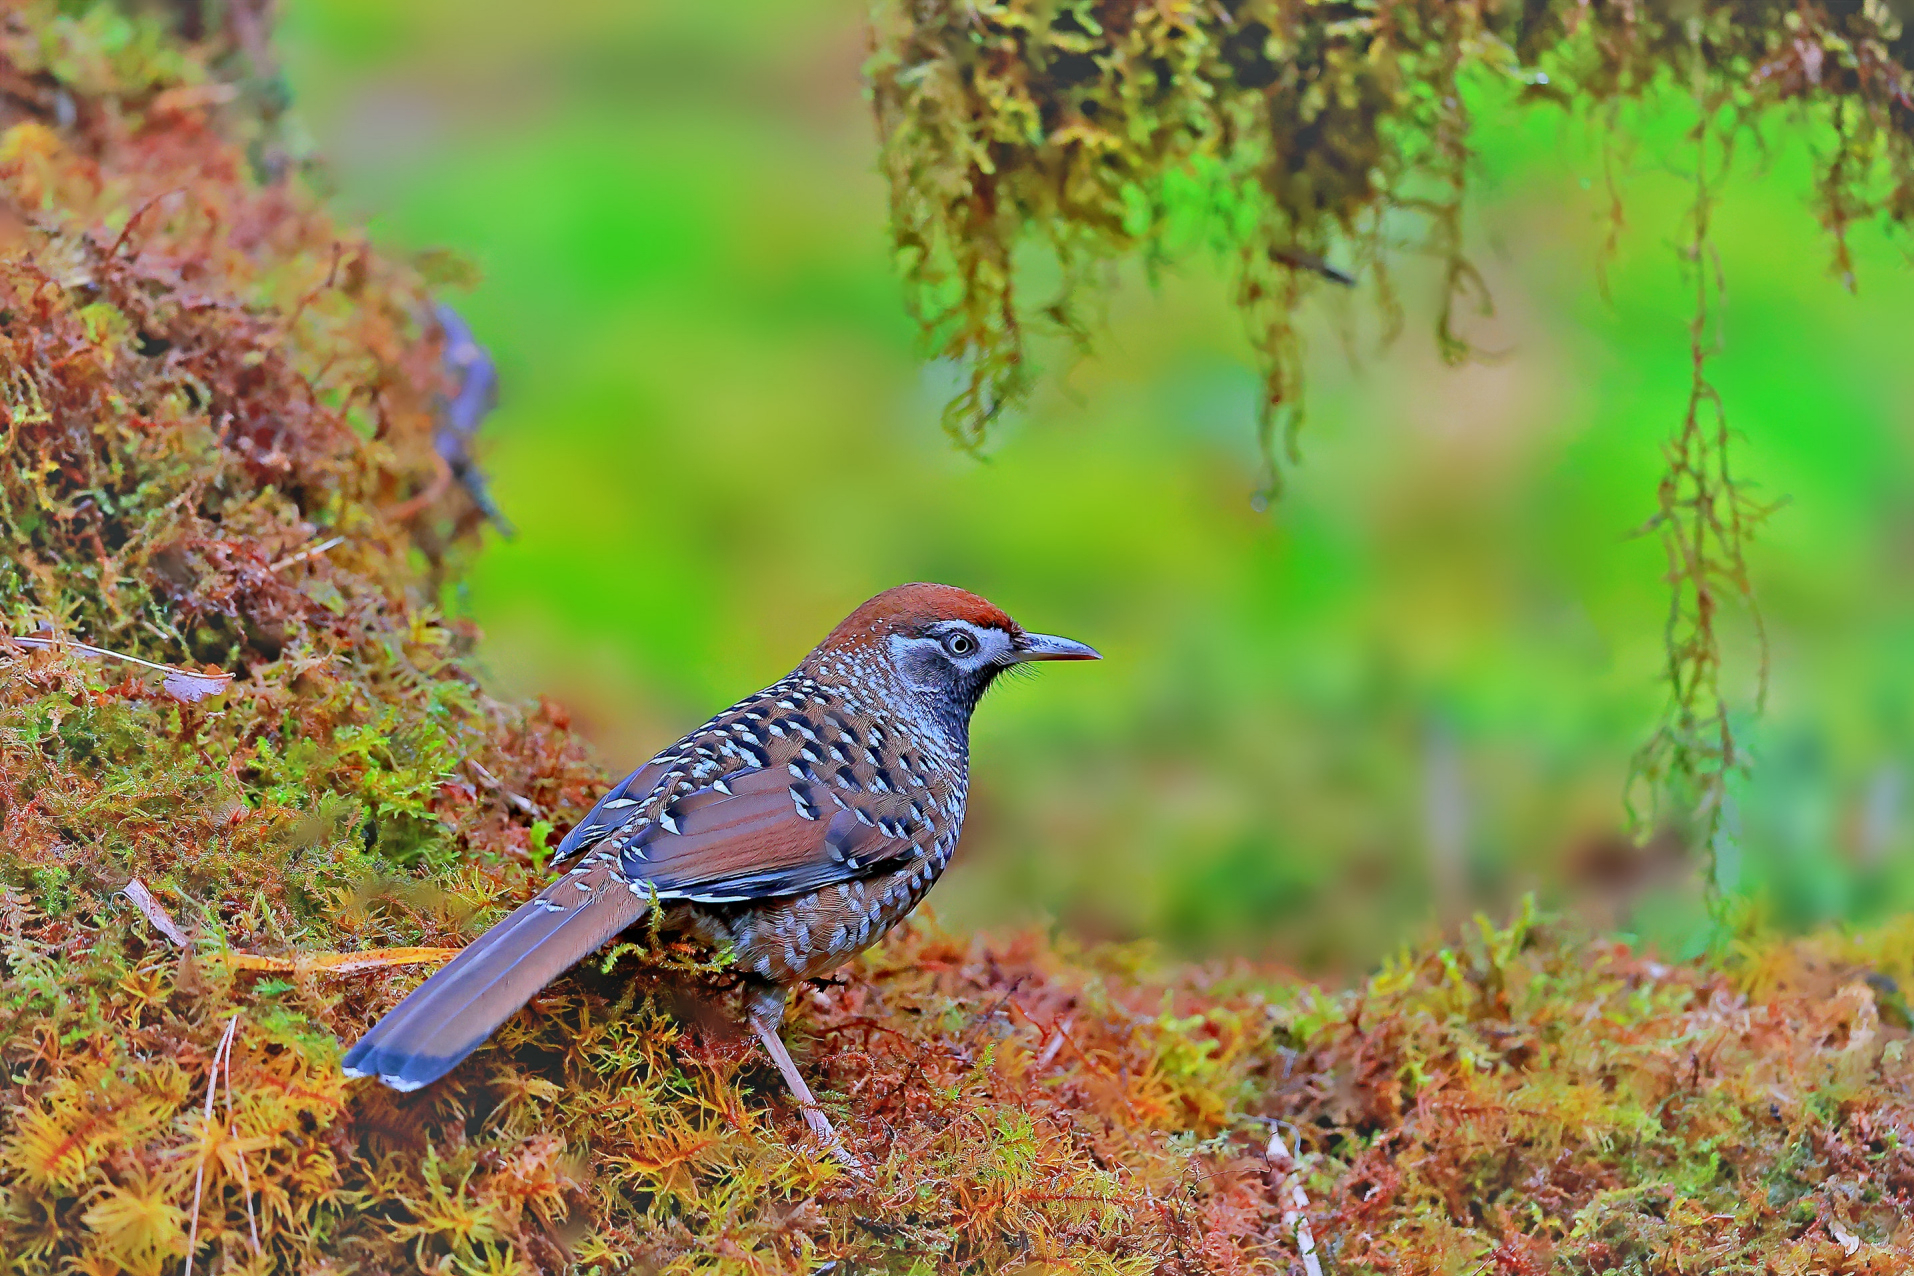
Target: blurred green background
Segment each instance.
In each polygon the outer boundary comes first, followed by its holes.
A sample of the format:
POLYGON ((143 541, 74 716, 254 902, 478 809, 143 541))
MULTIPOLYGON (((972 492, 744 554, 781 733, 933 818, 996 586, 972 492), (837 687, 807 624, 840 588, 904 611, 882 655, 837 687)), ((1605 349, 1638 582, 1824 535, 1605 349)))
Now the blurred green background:
MULTIPOLYGON (((489 634, 481 655, 500 688, 567 704, 615 768, 634 766, 720 705, 780 674, 862 597, 905 579, 940 579, 984 592, 1029 625, 1095 642, 1109 658, 995 691, 977 717, 971 822, 957 866, 931 901, 946 923, 997 926, 1045 918, 1086 937, 1158 937, 1181 952, 1249 952, 1336 972, 1526 890, 1677 950, 1701 933, 1693 866, 1631 851, 1621 839, 1623 776, 1661 705, 1662 548, 1632 533, 1652 511, 1662 443, 1684 409, 1692 287, 1676 258, 1689 164, 1679 107, 1633 114, 1621 250, 1597 287, 1606 200, 1602 136, 1574 116, 1479 95, 1473 244, 1498 306, 1469 330, 1501 358, 1455 371, 1433 356, 1433 281, 1404 264, 1409 330, 1385 350, 1362 298, 1327 297, 1307 316, 1314 370, 1305 462, 1273 511, 1253 511, 1255 376, 1221 269, 1199 261, 1153 287, 1122 270, 1096 357, 1048 349, 1042 390, 981 463, 952 451, 936 428, 949 371, 923 365, 889 260, 872 122, 861 89, 864 6, 851 4, 286 0, 280 41, 300 118, 329 164, 339 200, 398 250, 450 247, 480 265, 484 282, 453 300, 499 360, 505 395, 487 433, 496 495, 520 534, 488 549, 457 601, 489 634)), ((1829 247, 1810 207, 1812 130, 1777 118, 1762 148, 1748 142, 1718 225, 1729 302, 1716 379, 1743 440, 1741 468, 1784 506, 1762 534, 1753 563, 1773 642, 1773 691, 1730 815, 1729 877, 1788 925, 1861 918, 1914 904, 1907 770, 1914 756, 1914 283, 1903 243, 1858 230, 1859 294, 1829 277, 1829 247)), ((1745 699, 1754 679, 1746 634, 1735 638, 1732 686, 1745 699)))

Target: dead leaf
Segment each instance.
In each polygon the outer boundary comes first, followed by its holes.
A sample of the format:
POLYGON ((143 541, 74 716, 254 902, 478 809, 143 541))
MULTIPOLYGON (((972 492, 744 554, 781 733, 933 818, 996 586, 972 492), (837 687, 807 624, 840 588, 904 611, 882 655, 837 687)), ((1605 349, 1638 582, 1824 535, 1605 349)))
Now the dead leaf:
POLYGON ((222 693, 232 681, 234 675, 225 672, 207 673, 173 669, 166 674, 162 682, 163 688, 176 699, 186 703, 197 703, 202 700, 222 693))
POLYGON ((225 691, 235 677, 232 673, 215 670, 190 670, 157 663, 74 640, 47 635, 15 635, 3 640, 14 646, 30 650, 68 650, 95 658, 119 660, 162 673, 162 688, 175 699, 183 703, 196 703, 225 691))
POLYGON ((191 946, 188 938, 153 895, 141 879, 135 877, 118 893, 125 896, 154 927, 180 948, 185 949, 191 946))

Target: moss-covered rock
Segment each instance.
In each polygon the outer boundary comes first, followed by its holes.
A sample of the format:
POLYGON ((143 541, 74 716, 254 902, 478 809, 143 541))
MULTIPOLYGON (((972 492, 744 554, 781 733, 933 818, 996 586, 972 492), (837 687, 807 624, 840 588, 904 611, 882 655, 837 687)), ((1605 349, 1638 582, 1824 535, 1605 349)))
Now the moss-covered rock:
POLYGON ((1914 977, 1914 926, 1806 944, 1757 939, 1707 968, 1666 968, 1621 946, 1526 922, 1392 965, 1362 989, 1339 994, 1254 968, 1177 968, 1130 949, 1083 951, 1034 936, 964 941, 918 923, 793 1008, 798 1054, 870 1175, 860 1181, 803 1143, 802 1122, 753 1048, 699 1008, 723 981, 684 974, 695 954, 608 957, 557 983, 444 1083, 407 1097, 339 1075, 339 1049, 419 978, 409 964, 353 969, 313 957, 393 946, 452 946, 533 889, 551 832, 577 817, 601 780, 555 711, 491 699, 463 661, 473 635, 433 605, 477 543, 484 517, 434 446, 446 364, 418 271, 373 249, 267 163, 259 110, 214 73, 245 52, 217 30, 189 42, 104 6, 16 5, 0 38, 0 538, 0 609, 9 632, 40 639, 0 653, 0 1269, 21 1273, 209 1271, 1250 1272, 1300 1268, 1299 1217, 1334 1272, 1892 1272, 1914 1262, 1914 1074, 1900 983, 1914 977), (236 677, 210 700, 56 638, 175 667, 214 665, 236 677), (1273 1128, 1301 1160, 1269 1159, 1273 1128))

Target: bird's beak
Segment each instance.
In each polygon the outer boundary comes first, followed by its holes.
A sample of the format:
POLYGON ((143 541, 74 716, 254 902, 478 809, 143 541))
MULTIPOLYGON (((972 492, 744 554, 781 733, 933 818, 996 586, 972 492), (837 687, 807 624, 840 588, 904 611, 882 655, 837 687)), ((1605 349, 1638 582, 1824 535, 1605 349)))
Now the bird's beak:
POLYGON ((1063 637, 1033 633, 1023 633, 1015 640, 1010 656, 1011 663, 1045 660, 1100 660, 1100 653, 1088 645, 1063 637))

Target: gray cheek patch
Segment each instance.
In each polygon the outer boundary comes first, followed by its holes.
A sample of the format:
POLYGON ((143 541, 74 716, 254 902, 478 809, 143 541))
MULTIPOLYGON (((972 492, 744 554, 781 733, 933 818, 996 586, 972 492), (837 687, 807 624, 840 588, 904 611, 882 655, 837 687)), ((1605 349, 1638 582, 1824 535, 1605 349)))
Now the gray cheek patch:
POLYGON ((936 692, 946 681, 941 672, 949 665, 935 639, 893 635, 888 639, 894 667, 903 682, 912 689, 921 692, 936 692))

